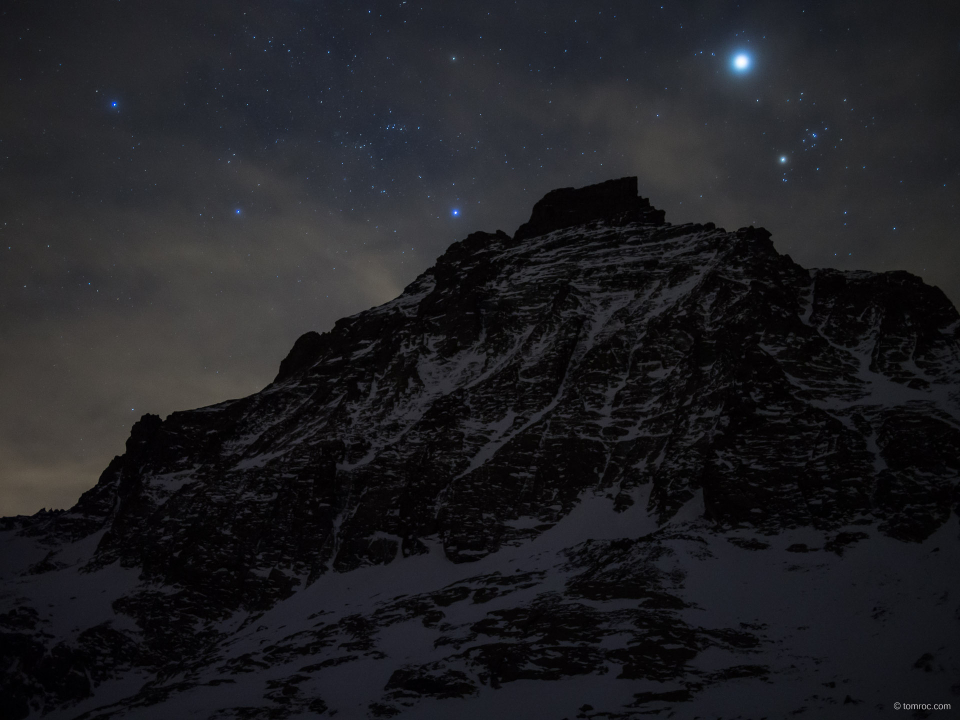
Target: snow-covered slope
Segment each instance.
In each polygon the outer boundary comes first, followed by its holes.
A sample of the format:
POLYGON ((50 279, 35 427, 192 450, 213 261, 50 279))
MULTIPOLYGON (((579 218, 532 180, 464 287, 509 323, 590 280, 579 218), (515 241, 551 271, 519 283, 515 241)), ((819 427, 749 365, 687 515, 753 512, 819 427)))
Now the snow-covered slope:
POLYGON ((947 702, 960 691, 958 537, 960 454, 960 316, 942 293, 910 275, 805 270, 775 251, 765 230, 668 225, 628 179, 547 194, 516 235, 477 233, 454 245, 395 300, 298 339, 271 386, 248 398, 161 418, 145 415, 96 485, 71 510, 3 520, 0 677, 8 701, 0 717, 313 717, 638 717, 673 709, 685 717, 780 717, 804 709, 817 716, 872 717, 899 702, 947 702))

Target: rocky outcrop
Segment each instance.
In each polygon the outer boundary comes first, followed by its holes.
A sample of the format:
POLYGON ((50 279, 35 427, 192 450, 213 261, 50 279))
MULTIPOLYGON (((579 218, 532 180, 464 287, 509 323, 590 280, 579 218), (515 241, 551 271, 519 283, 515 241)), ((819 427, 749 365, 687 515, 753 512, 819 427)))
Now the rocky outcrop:
POLYGON ((285 380, 297 372, 313 364, 323 351, 323 340, 321 335, 314 331, 309 331, 298 338, 291 350, 281 363, 279 370, 274 382, 285 380))
POLYGON ((566 228, 598 222, 610 225, 622 225, 632 222, 659 225, 664 224, 665 213, 652 207, 647 198, 638 197, 637 177, 625 177, 578 189, 564 188, 551 191, 535 204, 530 220, 519 227, 513 238, 518 241, 566 228))

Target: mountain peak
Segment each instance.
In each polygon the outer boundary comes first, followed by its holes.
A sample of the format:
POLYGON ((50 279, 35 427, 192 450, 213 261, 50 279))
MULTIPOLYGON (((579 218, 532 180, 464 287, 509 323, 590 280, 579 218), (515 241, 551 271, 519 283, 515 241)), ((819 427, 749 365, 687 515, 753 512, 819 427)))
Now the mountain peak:
POLYGON ((0 716, 93 718, 202 717, 518 717, 517 697, 548 717, 611 717, 639 720, 681 701, 686 716, 717 716, 719 698, 759 698, 745 716, 796 714, 796 704, 833 718, 842 693, 877 708, 897 696, 947 697, 957 673, 927 668, 960 668, 960 655, 942 640, 958 613, 960 548, 960 315, 943 294, 909 274, 807 270, 778 252, 763 228, 664 223, 629 178, 546 194, 516 235, 476 232, 455 243, 395 299, 297 339, 273 384, 251 396, 169 416, 144 415, 94 487, 70 510, 0 520, 0 716), (887 675, 850 670, 855 655, 892 669, 887 675), (838 655, 835 640, 852 629, 863 644, 838 655))
POLYGON ((564 228, 583 224, 598 220, 610 220, 624 222, 642 221, 656 225, 664 225, 664 212, 653 208, 648 199, 638 196, 638 180, 635 175, 606 181, 601 183, 580 188, 561 188, 550 191, 534 206, 530 220, 519 227, 515 235, 515 240, 521 240, 564 228))

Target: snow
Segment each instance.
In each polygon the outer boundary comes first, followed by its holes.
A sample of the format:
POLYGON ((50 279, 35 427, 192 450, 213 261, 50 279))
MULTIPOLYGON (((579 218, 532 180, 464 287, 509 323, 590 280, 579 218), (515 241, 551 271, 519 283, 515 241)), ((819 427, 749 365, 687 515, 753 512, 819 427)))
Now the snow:
MULTIPOLYGON (((873 717, 890 709, 893 702, 949 701, 942 692, 960 669, 956 655, 945 651, 943 629, 955 627, 955 602, 943 601, 960 593, 959 578, 942 570, 960 563, 955 522, 921 544, 907 544, 885 538, 866 527, 871 539, 847 548, 842 557, 820 549, 805 554, 785 551, 797 542, 821 549, 826 536, 809 528, 758 538, 772 546, 766 550, 745 550, 716 535, 697 517, 693 500, 689 520, 674 519, 662 543, 674 551, 658 561, 665 571, 684 573, 682 597, 691 607, 680 612, 691 625, 718 629, 746 624, 760 628, 761 648, 739 654, 713 648, 695 657, 690 667, 707 673, 735 665, 767 665, 771 679, 743 678, 704 688, 681 705, 665 703, 686 716, 784 717, 804 707, 816 717, 873 717), (913 668, 913 662, 929 651, 945 669, 928 675, 913 668), (860 704, 839 709, 848 694, 860 704)), ((431 555, 401 559, 390 565, 329 576, 265 613, 257 621, 258 631, 244 631, 230 643, 230 656, 259 650, 263 638, 290 637, 315 623, 304 620, 322 608, 321 622, 329 623, 347 615, 372 612, 399 597, 427 592, 494 572, 546 570, 549 576, 534 589, 498 598, 482 606, 459 602, 444 608, 446 624, 461 626, 502 607, 514 607, 552 588, 562 589, 565 573, 559 566, 559 550, 601 534, 608 539, 662 532, 643 510, 642 496, 622 517, 612 513, 610 499, 590 493, 570 515, 532 542, 465 565, 453 565, 435 548, 431 555)), ((663 693, 683 688, 683 684, 617 680, 617 667, 604 675, 571 676, 557 682, 516 681, 495 690, 486 685, 468 699, 423 699, 404 712, 403 718, 573 717, 584 703, 604 712, 622 711, 641 692, 663 693)), ((342 717, 367 717, 368 704, 381 700, 384 687, 396 667, 419 665, 450 652, 433 644, 434 633, 427 632, 417 618, 389 626, 376 634, 376 646, 387 658, 362 657, 313 674, 300 688, 321 698, 342 717)), ((266 680, 286 678, 320 658, 301 657, 253 676, 238 676, 236 684, 198 687, 176 695, 159 706, 137 710, 136 718, 203 717, 225 707, 262 705, 266 680)), ((748 531, 732 531, 733 537, 756 538, 748 531)))
POLYGON ((92 572, 83 568, 103 534, 102 530, 79 541, 65 545, 53 554, 51 562, 65 567, 36 575, 22 574, 28 561, 32 564, 45 556, 50 549, 39 546, 35 540, 23 537, 5 538, 3 560, 2 586, 4 591, 0 597, 0 613, 6 612, 15 606, 26 604, 38 610, 43 631, 65 641, 72 641, 82 631, 105 622, 114 622, 119 620, 112 607, 114 601, 132 592, 137 585, 140 574, 139 569, 123 568, 116 563, 92 572))
POLYGON ((837 711, 847 693, 864 704, 844 709, 844 717, 875 717, 877 712, 892 710, 892 702, 946 702, 944 691, 950 681, 915 670, 912 665, 925 652, 939 653, 948 676, 955 678, 960 672, 960 660, 955 649, 956 601, 945 602, 946 597, 957 597, 960 585, 956 574, 943 572, 960 561, 956 522, 951 522, 922 544, 904 543, 879 535, 873 528, 851 527, 848 531, 867 531, 871 538, 846 549, 842 558, 823 550, 807 553, 786 553, 786 548, 801 542, 813 547, 822 547, 825 536, 809 528, 763 538, 773 546, 767 551, 748 551, 719 541, 710 543, 710 558, 682 555, 687 578, 685 598, 698 606, 688 611, 688 621, 719 628, 743 622, 761 625, 769 643, 761 656, 748 662, 770 665, 776 679, 772 686, 755 680, 747 693, 720 686, 695 696, 690 712, 707 712, 712 707, 731 707, 749 718, 758 713, 780 718, 804 705, 818 717, 837 711), (830 681, 838 684, 835 690, 823 686, 830 681), (878 609, 883 611, 880 621, 872 617, 878 609))

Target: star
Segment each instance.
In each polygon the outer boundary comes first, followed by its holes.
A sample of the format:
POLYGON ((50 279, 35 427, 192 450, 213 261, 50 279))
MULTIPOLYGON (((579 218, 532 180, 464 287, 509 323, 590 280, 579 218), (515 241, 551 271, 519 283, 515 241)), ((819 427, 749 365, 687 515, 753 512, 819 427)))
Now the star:
POLYGON ((739 72, 744 72, 750 67, 751 61, 750 57, 744 53, 740 53, 735 55, 732 62, 734 69, 739 72))
POLYGON ((781 164, 785 164, 787 161, 787 156, 783 155, 785 156, 781 156, 779 160, 781 164))
POLYGON ((459 214, 459 209, 456 209, 456 208, 452 210, 451 214, 454 216, 458 216, 459 214))

